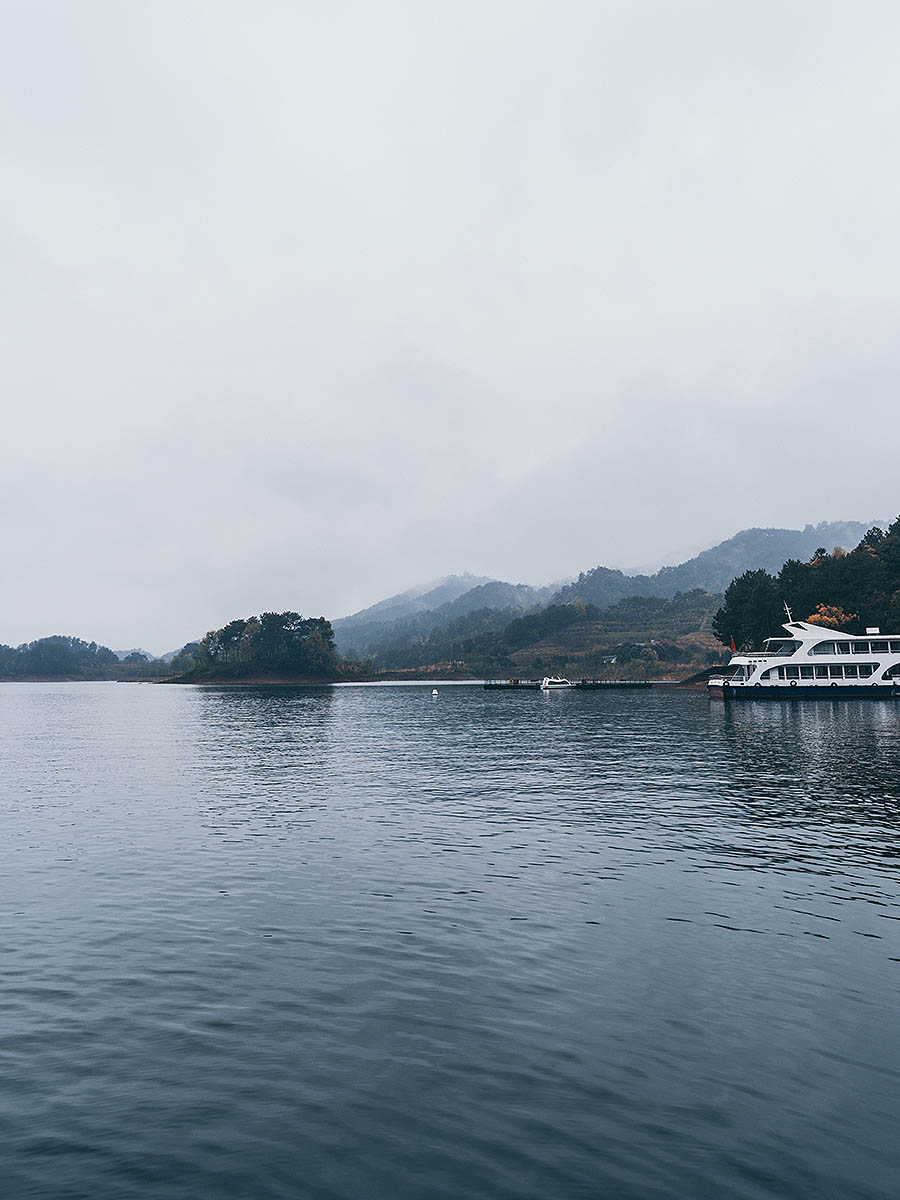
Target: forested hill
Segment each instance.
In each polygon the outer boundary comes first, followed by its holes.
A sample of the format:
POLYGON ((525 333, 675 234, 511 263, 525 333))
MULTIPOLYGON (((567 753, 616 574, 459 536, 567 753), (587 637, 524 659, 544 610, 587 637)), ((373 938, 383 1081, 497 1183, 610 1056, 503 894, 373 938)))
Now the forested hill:
POLYGON ((830 550, 837 546, 845 548, 856 546, 872 523, 846 522, 823 523, 815 526, 809 525, 802 530, 753 528, 745 530, 679 565, 664 568, 652 575, 627 575, 611 568, 598 567, 579 576, 578 580, 561 588, 553 597, 553 603, 573 603, 576 599, 604 608, 626 597, 638 595, 671 598, 677 593, 699 588, 711 593, 721 593, 736 576, 750 569, 761 569, 771 572, 778 572, 784 563, 792 559, 807 561, 817 547, 824 545, 830 550))
POLYGON ((765 637, 781 635, 785 603, 790 607, 794 618, 861 635, 870 626, 892 634, 900 632, 900 517, 885 531, 879 527, 870 528, 851 552, 839 548, 829 553, 825 544, 817 546, 806 560, 788 559, 775 576, 763 569, 747 571, 735 579, 725 591, 725 601, 712 622, 715 634, 727 646, 733 640, 738 647, 760 646, 765 637))
POLYGON ((370 623, 377 624, 398 620, 423 612, 434 610, 452 601, 473 588, 490 582, 489 578, 466 573, 461 575, 449 575, 437 581, 396 594, 348 616, 336 620, 332 623, 336 633, 342 629, 363 627, 370 623))
MULTIPOLYGON (((765 637, 779 633, 786 601, 796 617, 857 633, 872 625, 892 633, 900 633, 900 518, 886 532, 875 526, 864 532, 855 549, 827 548, 828 535, 852 533, 853 525, 822 525, 803 532, 822 539, 800 557, 789 558, 773 576, 764 568, 746 570, 727 585, 724 606, 720 596, 700 587, 677 592, 674 597, 630 595, 602 608, 584 598, 585 582, 597 582, 598 572, 591 572, 577 583, 557 593, 552 602, 524 612, 513 603, 499 609, 483 605, 439 624, 438 613, 419 614, 420 628, 414 629, 400 621, 386 628, 384 639, 370 654, 375 670, 433 670, 512 677, 556 672, 575 677, 599 673, 616 678, 681 677, 720 658, 715 643, 759 644, 765 637)), ((751 555, 769 547, 798 546, 797 531, 747 531, 725 545, 725 552, 751 555)), ((472 591, 483 597, 517 597, 486 585, 472 591)), ((723 557, 710 552, 705 561, 720 565, 723 557)), ((468 592, 453 603, 461 609, 467 602, 468 592)), ((667 583, 678 576, 674 569, 663 576, 667 583)), ((604 583, 612 572, 599 573, 604 583)))
MULTIPOLYGON (((447 601, 397 617, 387 618, 383 613, 392 611, 379 605, 347 618, 333 622, 337 649, 343 655, 357 659, 365 659, 383 652, 388 645, 419 642, 438 629, 448 629, 461 618, 485 610, 498 613, 525 611, 539 606, 548 601, 554 589, 489 580, 468 588, 447 601)), ((419 597, 419 602, 426 602, 442 594, 443 589, 436 589, 419 597)))
POLYGON ((375 671, 446 673, 462 676, 539 677, 548 673, 560 673, 575 678, 601 674, 605 677, 642 678, 672 673, 682 677, 721 659, 721 653, 711 633, 711 620, 722 599, 697 590, 670 599, 631 597, 603 611, 579 601, 568 605, 551 604, 524 613, 516 608, 474 611, 417 639, 399 636, 382 644, 372 662, 375 671))
POLYGON ((677 566, 663 568, 654 576, 665 589, 666 596, 700 586, 710 593, 722 592, 737 575, 747 570, 761 568, 774 573, 789 559, 808 560, 818 546, 824 545, 830 550, 837 546, 848 549, 856 545, 871 527, 885 522, 822 522, 815 526, 809 524, 802 530, 754 528, 742 531, 716 546, 677 566))
POLYGON ((567 606, 579 601, 602 610, 634 596, 667 599, 698 589, 711 595, 721 594, 733 578, 752 568, 776 572, 791 558, 807 560, 819 545, 853 547, 870 526, 856 522, 821 523, 801 530, 748 528, 680 565, 664 568, 652 575, 632 575, 599 565, 563 587, 536 587, 462 575, 450 576, 436 584, 404 592, 333 623, 338 652, 351 658, 407 663, 426 653, 424 642, 451 646, 461 637, 498 630, 515 617, 548 605, 567 606), (443 630, 446 636, 434 637, 443 630))

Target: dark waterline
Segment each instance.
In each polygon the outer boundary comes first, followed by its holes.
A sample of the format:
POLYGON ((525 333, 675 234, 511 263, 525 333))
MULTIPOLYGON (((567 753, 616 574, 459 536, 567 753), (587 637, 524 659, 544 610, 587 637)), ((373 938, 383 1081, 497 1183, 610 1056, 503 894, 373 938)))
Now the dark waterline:
POLYGON ((0 1013, 0 1180, 9 1198, 525 1197, 897 1197, 900 1164, 896 1124, 900 1095, 900 703, 855 700, 724 706, 692 692, 487 694, 478 688, 338 688, 209 689, 45 684, 0 686, 0 818, 4 852, 0 1013))

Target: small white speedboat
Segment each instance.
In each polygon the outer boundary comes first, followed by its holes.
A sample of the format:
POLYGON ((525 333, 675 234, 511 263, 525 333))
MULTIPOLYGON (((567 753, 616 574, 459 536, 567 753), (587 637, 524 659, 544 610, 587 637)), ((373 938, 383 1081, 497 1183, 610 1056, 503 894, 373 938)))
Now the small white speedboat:
POLYGON ((575 686, 568 680, 558 676, 552 677, 543 677, 540 687, 542 691, 551 691, 569 689, 575 686))

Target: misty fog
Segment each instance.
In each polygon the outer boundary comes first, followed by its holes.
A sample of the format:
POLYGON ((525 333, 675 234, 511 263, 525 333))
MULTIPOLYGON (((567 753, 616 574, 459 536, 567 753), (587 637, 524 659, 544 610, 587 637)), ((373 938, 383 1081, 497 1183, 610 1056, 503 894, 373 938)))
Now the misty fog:
POLYGON ((4 5, 0 287, 5 441, 0 641, 14 643, 58 631, 163 652, 237 615, 274 607, 337 617, 415 583, 460 570, 539 585, 602 564, 646 569, 678 561, 748 525, 793 525, 900 512, 897 309, 900 298, 897 135, 900 128, 899 9, 890 3, 459 3, 49 3, 4 5))

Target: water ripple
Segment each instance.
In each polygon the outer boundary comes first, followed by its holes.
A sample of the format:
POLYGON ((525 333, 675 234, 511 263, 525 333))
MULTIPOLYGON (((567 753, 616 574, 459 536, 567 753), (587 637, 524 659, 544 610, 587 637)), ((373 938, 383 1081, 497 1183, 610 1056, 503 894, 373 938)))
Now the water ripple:
POLYGON ((446 687, 436 702, 422 688, 198 689, 104 685, 0 685, 0 811, 6 868, 0 898, 0 1158, 7 1195, 58 1198, 481 1197, 894 1197, 900 1162, 894 1128, 900 1092, 900 1039, 895 1018, 900 969, 900 707, 884 701, 722 705, 692 693, 516 695, 446 687))

